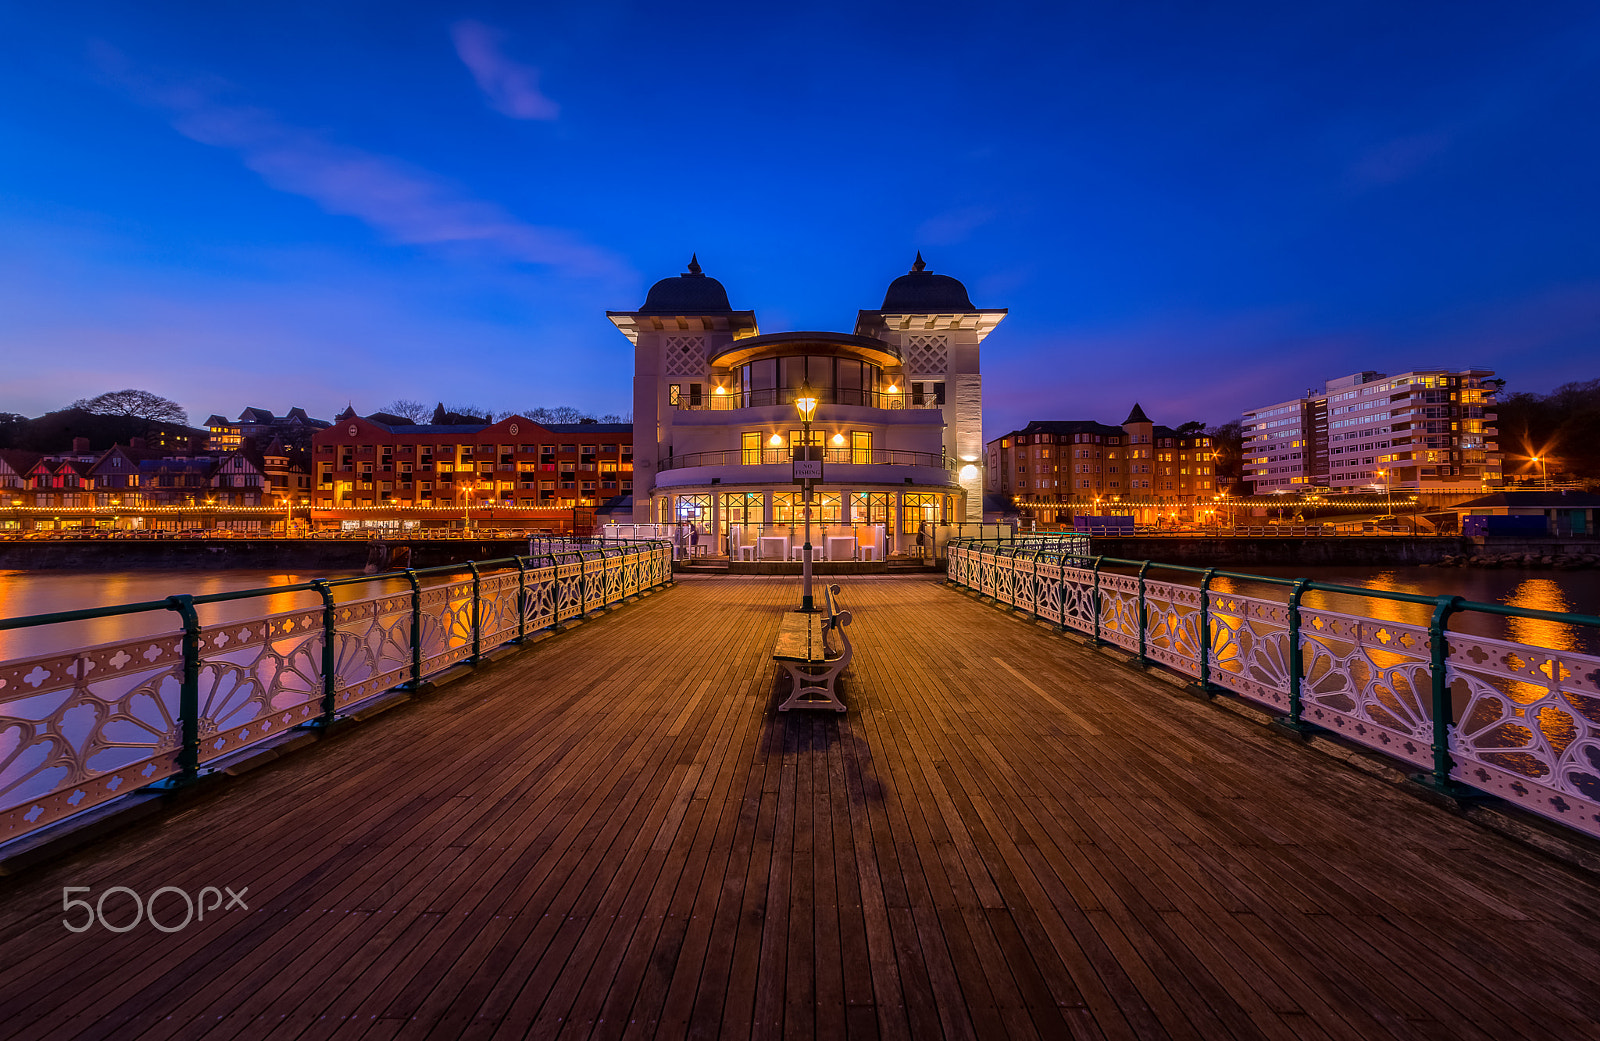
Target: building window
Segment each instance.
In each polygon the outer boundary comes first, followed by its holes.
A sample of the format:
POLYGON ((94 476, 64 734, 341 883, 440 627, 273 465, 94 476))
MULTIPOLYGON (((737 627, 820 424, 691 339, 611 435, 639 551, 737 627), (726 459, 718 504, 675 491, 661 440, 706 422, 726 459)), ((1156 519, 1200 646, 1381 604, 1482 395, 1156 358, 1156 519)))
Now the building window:
POLYGON ((747 431, 741 433, 741 465, 759 465, 762 460, 762 437, 760 432, 754 431, 747 431))
POLYGON ((672 383, 669 387, 669 405, 672 407, 679 407, 681 399, 681 385, 672 383))
POLYGON ((870 464, 872 460, 872 433, 868 431, 852 431, 850 435, 851 449, 851 462, 857 464, 870 464))

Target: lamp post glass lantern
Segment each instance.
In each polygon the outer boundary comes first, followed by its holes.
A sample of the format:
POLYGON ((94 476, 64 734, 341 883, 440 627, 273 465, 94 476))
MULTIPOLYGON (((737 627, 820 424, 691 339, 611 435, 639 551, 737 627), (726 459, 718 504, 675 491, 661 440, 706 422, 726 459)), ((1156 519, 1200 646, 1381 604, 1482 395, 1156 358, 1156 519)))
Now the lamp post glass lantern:
MULTIPOLYGON (((811 507, 813 482, 809 477, 803 480, 804 540, 802 555, 803 589, 801 611, 814 612, 812 581, 811 507)), ((804 379, 796 392, 795 405, 802 422, 802 445, 798 447, 808 462, 811 458, 811 439, 810 428, 818 402, 817 394, 804 379)))

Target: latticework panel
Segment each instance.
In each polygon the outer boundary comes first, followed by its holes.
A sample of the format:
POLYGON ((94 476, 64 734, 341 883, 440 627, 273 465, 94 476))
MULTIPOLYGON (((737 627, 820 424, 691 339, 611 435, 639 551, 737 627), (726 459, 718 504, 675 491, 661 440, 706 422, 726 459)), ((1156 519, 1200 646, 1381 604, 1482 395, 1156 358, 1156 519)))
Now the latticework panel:
POLYGON ((903 364, 906 375, 913 378, 943 376, 949 369, 949 338, 945 335, 914 334, 905 339, 903 364))
POLYGON ((669 378, 703 378, 708 370, 704 350, 704 337, 696 335, 670 335, 665 338, 663 362, 663 374, 669 378))

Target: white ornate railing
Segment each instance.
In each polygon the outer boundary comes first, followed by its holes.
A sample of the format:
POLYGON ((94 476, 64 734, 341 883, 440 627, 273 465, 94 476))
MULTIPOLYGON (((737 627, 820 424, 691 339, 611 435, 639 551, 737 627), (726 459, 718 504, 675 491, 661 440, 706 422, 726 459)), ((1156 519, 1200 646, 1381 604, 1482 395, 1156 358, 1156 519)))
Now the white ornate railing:
POLYGON ((1 621, 2 628, 23 628, 147 610, 177 611, 186 631, 0 663, 0 842, 16 838, 151 784, 192 779, 205 765, 297 726, 325 724, 358 702, 480 656, 485 651, 663 584, 670 579, 670 544, 642 543, 468 566, 474 576, 424 587, 417 576, 460 571, 451 567, 200 597, 176 597, 150 604, 1 621), (297 591, 321 593, 324 606, 206 626, 199 624, 196 605, 297 591), (408 578, 411 590, 337 602, 332 589, 371 581, 391 585, 408 578))
POLYGON ((1327 730, 1427 772, 1424 778, 1440 790, 1479 789, 1585 832, 1600 837, 1600 656, 1549 649, 1449 630, 1450 615, 1465 612, 1549 620, 1594 629, 1600 618, 1471 603, 1456 597, 1428 597, 1250 575, 1230 576, 1289 588, 1286 602, 1209 588, 1214 571, 1086 556, 1086 550, 1036 543, 953 541, 948 548, 948 581, 1032 614, 1193 678, 1207 691, 1223 690, 1281 713, 1292 727, 1327 730), (1433 620, 1424 626, 1301 605, 1307 591, 1328 591, 1431 607, 1433 620), (1149 569, 1198 573, 1199 585, 1151 581, 1149 569))

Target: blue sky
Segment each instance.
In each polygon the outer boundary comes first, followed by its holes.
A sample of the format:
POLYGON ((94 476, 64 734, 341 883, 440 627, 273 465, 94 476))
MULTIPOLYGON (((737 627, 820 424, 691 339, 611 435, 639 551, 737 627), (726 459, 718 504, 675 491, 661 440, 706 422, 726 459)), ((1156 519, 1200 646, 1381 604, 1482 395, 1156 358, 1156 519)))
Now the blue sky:
POLYGON ((767 330, 848 329, 921 248, 931 269, 963 279, 977 305, 1012 309, 984 347, 986 430, 993 435, 1033 419, 1120 419, 1135 399, 1159 422, 1221 421, 1350 371, 1450 364, 1494 367, 1518 390, 1600 377, 1600 135, 1600 8, 1592 4, 1198 4, 1162 3, 730 5, 297 3, 8 4, 0 22, 0 410, 36 414, 111 388, 139 386, 179 400, 196 421, 250 405, 329 416, 351 400, 365 413, 398 396, 515 409, 561 404, 625 413, 631 398, 631 350, 603 314, 639 306, 651 281, 681 272, 691 252, 767 330))

